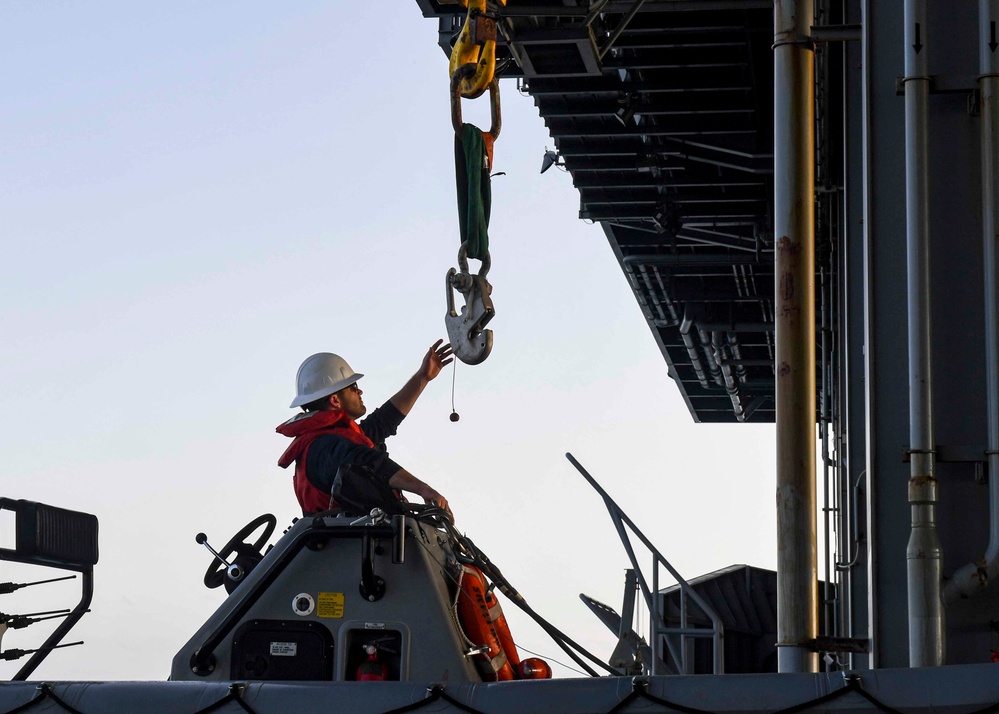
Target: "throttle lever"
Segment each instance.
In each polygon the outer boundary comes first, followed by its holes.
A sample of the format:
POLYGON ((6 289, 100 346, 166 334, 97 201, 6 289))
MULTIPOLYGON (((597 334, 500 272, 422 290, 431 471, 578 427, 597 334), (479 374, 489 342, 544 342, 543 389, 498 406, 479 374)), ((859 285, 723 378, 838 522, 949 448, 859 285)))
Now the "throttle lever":
POLYGON ((198 533, 196 536, 196 542, 202 545, 220 562, 226 567, 226 571, 228 578, 235 582, 241 581, 245 573, 243 569, 238 565, 234 563, 230 563, 223 558, 208 542, 206 533, 198 533))
POLYGON ((230 565, 207 541, 207 536, 204 532, 196 534, 196 542, 204 546, 216 558, 224 565, 228 568, 230 565))

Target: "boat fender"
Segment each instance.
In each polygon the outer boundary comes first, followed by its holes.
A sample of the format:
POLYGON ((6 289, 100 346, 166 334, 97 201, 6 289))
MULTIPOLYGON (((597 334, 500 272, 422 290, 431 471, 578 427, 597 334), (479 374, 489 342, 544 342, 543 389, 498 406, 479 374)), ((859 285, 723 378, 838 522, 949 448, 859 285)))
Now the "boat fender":
POLYGON ((542 659, 536 657, 532 657, 524 660, 517 666, 516 673, 519 679, 550 679, 552 675, 551 667, 542 659))

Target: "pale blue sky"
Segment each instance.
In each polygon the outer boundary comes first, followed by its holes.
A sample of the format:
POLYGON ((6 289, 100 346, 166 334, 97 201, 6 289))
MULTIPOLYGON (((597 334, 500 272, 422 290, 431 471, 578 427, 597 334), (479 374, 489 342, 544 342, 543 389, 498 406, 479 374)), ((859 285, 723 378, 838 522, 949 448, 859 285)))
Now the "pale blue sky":
MULTIPOLYGON (((257 514, 271 511, 285 527, 298 512, 288 473, 274 465, 286 442, 273 428, 289 416, 296 368, 313 351, 337 351, 362 373, 367 404, 382 403, 415 371, 426 348, 444 333, 444 276, 458 248, 446 58, 436 45, 436 22, 422 18, 415 2, 72 2, 7 0, 0 5, 0 328, 0 494, 96 513, 102 525, 94 607, 71 636, 87 645, 51 655, 38 677, 165 679, 171 657, 223 598, 200 583, 209 558, 193 537, 203 530, 217 546, 257 514)), ((491 238, 495 349, 484 365, 457 368, 458 424, 449 422, 451 371, 433 383, 389 446, 394 458, 448 496, 461 527, 498 564, 538 612, 599 655, 609 656, 614 639, 576 597, 583 591, 619 609, 625 557, 600 501, 562 456, 573 451, 687 577, 742 562, 771 567, 774 545, 773 427, 694 425, 667 373, 664 361, 599 227, 577 220, 578 197, 566 172, 537 173, 550 138, 530 99, 502 82, 503 132, 497 144, 491 238)), ((0 611, 25 612, 50 598, 71 606, 76 586, 2 596, 0 611)), ((505 607, 516 639, 529 649, 566 659, 513 605, 505 607)), ((2 647, 30 648, 45 637, 41 625, 6 634, 2 647)), ((488 125, 486 99, 465 104, 465 119, 488 125)), ((0 677, 10 677, 22 662, 0 663, 0 677)), ((4 565, 0 581, 20 577, 18 569, 4 565)))

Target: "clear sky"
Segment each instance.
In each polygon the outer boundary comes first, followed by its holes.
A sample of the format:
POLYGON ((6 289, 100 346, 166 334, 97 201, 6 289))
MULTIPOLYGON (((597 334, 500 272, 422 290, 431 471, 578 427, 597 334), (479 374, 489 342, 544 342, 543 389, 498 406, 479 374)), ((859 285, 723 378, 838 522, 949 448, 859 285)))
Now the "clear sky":
MULTIPOLYGON (((92 610, 68 637, 87 644, 52 654, 34 676, 49 679, 165 679, 172 657, 224 598, 201 583, 210 556, 193 538, 203 530, 217 547, 261 512, 275 513, 282 530, 299 512, 288 473, 275 465, 288 440, 273 429, 290 416, 296 369, 309 353, 333 350, 366 375, 361 383, 369 406, 382 403, 416 370, 427 347, 444 334, 444 275, 455 262, 458 244, 446 55, 437 47, 437 23, 422 17, 415 2, 110 1, 4 0, 0 13, 0 494, 93 513, 100 517, 101 551, 92 610)), ((494 350, 485 364, 457 367, 454 401, 462 420, 451 423, 451 369, 431 384, 388 448, 394 459, 447 495, 458 522, 541 614, 600 656, 609 657, 615 639, 577 599, 581 591, 620 609, 626 557, 600 500, 563 456, 572 451, 688 579, 737 562, 772 568, 775 560, 773 427, 694 425, 600 227, 578 221, 578 197, 566 172, 538 173, 551 139, 531 100, 502 82, 503 131, 497 143, 491 229, 494 350)), ((73 583, 28 588, 0 598, 0 612, 21 613, 75 605, 78 589, 73 583)), ((505 607, 516 641, 531 651, 567 659, 533 623, 509 604, 505 607)), ((5 634, 2 649, 36 647, 48 632, 39 625, 5 634)), ((466 102, 465 119, 488 126, 488 101, 466 102)), ((0 582, 34 577, 0 562, 0 582)), ((11 677, 22 661, 0 663, 0 677, 11 677)))

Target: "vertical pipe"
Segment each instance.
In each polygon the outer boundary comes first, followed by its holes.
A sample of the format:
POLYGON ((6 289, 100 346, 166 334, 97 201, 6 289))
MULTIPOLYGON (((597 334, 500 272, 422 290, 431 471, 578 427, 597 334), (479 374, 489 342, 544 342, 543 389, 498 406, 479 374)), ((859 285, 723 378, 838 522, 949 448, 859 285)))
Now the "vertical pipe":
POLYGON ((776 261, 776 400, 778 569, 778 668, 780 672, 815 672, 818 667, 818 657, 808 646, 818 633, 818 606, 816 524, 815 398, 816 394, 814 247, 814 50, 807 34, 812 23, 812 0, 774 0, 775 123, 774 226, 777 240, 776 261))
POLYGON ((929 235, 928 108, 929 85, 926 0, 904 0, 905 35, 905 122, 907 283, 910 419, 910 477, 908 490, 912 524, 907 550, 907 569, 910 667, 935 666, 943 664, 944 650, 942 591, 942 552, 936 523, 937 483, 935 476, 933 427, 929 235))
POLYGON ((980 0, 980 67, 982 162, 983 184, 983 257, 985 273, 985 314, 987 407, 987 461, 990 495, 990 539, 985 556, 987 576, 995 576, 999 559, 999 110, 999 46, 996 42, 996 24, 999 20, 999 0, 980 0))
POLYGON ((996 25, 999 20, 999 0, 979 0, 979 58, 980 74, 979 78, 981 131, 984 292, 986 366, 987 428, 986 458, 989 483, 989 542, 982 561, 968 563, 957 570, 946 585, 944 592, 945 601, 972 596, 986 587, 990 578, 994 578, 999 570, 999 46, 996 39, 996 25))
POLYGON ((863 344, 863 434, 865 465, 863 470, 851 484, 851 499, 854 516, 853 522, 859 561, 863 568, 856 584, 866 593, 866 601, 861 604, 858 627, 870 637, 871 650, 866 663, 871 667, 878 667, 883 658, 880 634, 883 630, 878 582, 880 577, 878 500, 879 491, 870 475, 876 473, 881 459, 878 390, 873 376, 877 371, 880 348, 876 336, 880 321, 879 275, 875 268, 875 259, 878 253, 874 239, 877 220, 874 208, 881 187, 874 168, 881 160, 875 144, 877 103, 875 68, 881 65, 880 52, 875 52, 874 36, 882 33, 874 31, 882 10, 876 10, 875 0, 860 0, 862 26, 861 81, 862 126, 861 130, 862 174, 862 226, 863 344))
MULTIPOLYGON (((852 574, 854 541, 857 536, 855 505, 852 501, 850 485, 853 466, 849 426, 851 382, 847 341, 852 329, 845 286, 850 273, 848 252, 849 230, 844 214, 848 210, 845 192, 837 196, 837 245, 840 249, 834 264, 836 268, 833 304, 843 307, 838 313, 835 341, 837 385, 834 419, 837 437, 836 448, 838 459, 836 478, 836 497, 838 508, 838 542, 835 575, 839 606, 839 627, 836 634, 853 638, 852 610, 853 606, 852 574)), ((847 86, 844 81, 843 90, 844 136, 843 145, 847 145, 846 113, 850 105, 847 86)), ((855 668, 852 652, 845 655, 847 669, 855 668)), ((846 77, 847 53, 844 48, 842 63, 843 76, 846 77)), ((844 184, 848 168, 844 166, 844 184)))
MULTIPOLYGON (((819 387, 819 424, 821 447, 823 498, 822 508, 823 518, 824 579, 822 594, 822 631, 829 635, 834 634, 831 608, 834 602, 832 575, 832 563, 835 559, 836 552, 831 542, 832 518, 836 511, 831 502, 832 461, 829 444, 831 389, 831 367, 829 357, 828 336, 830 332, 828 322, 827 277, 824 263, 819 270, 820 313, 819 320, 820 332, 819 355, 821 383, 819 387)), ((823 200, 827 200, 830 194, 825 194, 823 200)), ((832 239, 831 230, 826 239, 832 239)))

